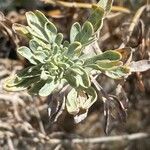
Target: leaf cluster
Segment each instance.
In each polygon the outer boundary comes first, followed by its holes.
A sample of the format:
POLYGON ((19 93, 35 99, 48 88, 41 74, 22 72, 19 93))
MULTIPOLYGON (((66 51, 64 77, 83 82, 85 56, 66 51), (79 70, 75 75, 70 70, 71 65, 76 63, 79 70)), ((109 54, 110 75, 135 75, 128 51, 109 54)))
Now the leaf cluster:
MULTIPOLYGON (((90 45, 97 40, 97 34, 101 28, 103 24, 103 20, 106 14, 111 10, 112 0, 100 0, 99 4, 93 6, 93 10, 91 15, 87 21, 82 25, 77 22, 72 25, 70 32, 70 40, 66 42, 63 38, 63 34, 59 33, 55 25, 46 18, 44 14, 39 11, 31 12, 27 12, 26 15, 28 26, 18 24, 14 24, 13 27, 15 31, 29 38, 29 47, 23 46, 18 49, 18 53, 29 61, 32 65, 29 67, 24 69, 14 76, 9 78, 5 83, 4 88, 9 91, 16 91, 23 90, 27 88, 30 93, 37 94, 41 96, 47 96, 55 90, 57 90, 60 84, 63 86, 67 84, 70 85, 71 89, 66 97, 66 105, 67 111, 71 114, 75 116, 76 122, 79 122, 85 118, 89 109, 97 99, 97 93, 94 87, 92 86, 90 76, 93 70, 96 70, 114 79, 119 79, 129 74, 130 70, 126 64, 126 59, 121 50, 108 50, 102 53, 96 54, 85 54, 84 51, 85 48, 90 45)), ((130 52, 130 48, 128 48, 130 52)))

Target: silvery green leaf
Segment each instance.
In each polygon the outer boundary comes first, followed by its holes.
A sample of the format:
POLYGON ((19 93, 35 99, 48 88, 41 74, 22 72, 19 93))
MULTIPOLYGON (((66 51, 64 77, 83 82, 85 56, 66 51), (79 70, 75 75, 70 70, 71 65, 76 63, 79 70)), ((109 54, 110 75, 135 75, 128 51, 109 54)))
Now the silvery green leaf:
POLYGON ((96 64, 90 64, 85 66, 86 70, 89 69, 90 71, 95 70, 99 70, 100 72, 100 67, 96 64))
POLYGON ((7 78, 3 84, 3 89, 7 91, 13 91, 11 92, 16 91, 21 91, 27 88, 23 87, 17 87, 18 84, 21 83, 22 80, 18 80, 16 76, 12 76, 8 78, 7 78))
POLYGON ((114 0, 100 0, 98 3, 98 5, 104 9, 106 14, 107 13, 110 11, 113 1, 114 0))
POLYGON ((24 78, 30 78, 40 76, 41 70, 40 72, 41 65, 36 65, 38 66, 33 66, 25 68, 25 69, 18 72, 17 75, 18 77, 23 79, 24 78))
POLYGON ((91 22, 91 23, 93 26, 95 32, 102 27, 104 15, 105 12, 103 8, 97 6, 93 6, 93 12, 89 18, 88 21, 91 22))
MULTIPOLYGON (((96 36, 91 36, 93 37, 90 37, 88 41, 84 44, 81 46, 84 47, 88 46, 93 43, 97 40, 98 40, 96 36)), ((84 54, 84 53, 83 52, 83 54, 84 54)))
POLYGON ((60 46, 63 40, 63 34, 62 33, 58 33, 55 39, 55 43, 59 46, 60 46))
POLYGON ((46 17, 41 11, 36 10, 34 13, 38 19, 38 20, 40 23, 41 27, 44 27, 45 23, 50 22, 46 17))
POLYGON ((130 73, 130 69, 128 67, 122 66, 120 67, 119 67, 115 69, 110 71, 106 71, 105 74, 109 77, 113 79, 120 79, 124 77, 127 77, 130 73))
POLYGON ((16 30, 14 31, 23 36, 29 37, 27 38, 31 39, 32 37, 26 26, 16 23, 14 23, 12 27, 14 29, 12 30, 16 30))
POLYGON ((32 29, 33 30, 35 31, 29 33, 33 34, 33 32, 36 32, 37 35, 46 41, 47 41, 47 37, 48 38, 46 33, 45 32, 43 23, 45 22, 46 23, 41 17, 40 15, 40 17, 33 13, 33 12, 30 11, 26 13, 27 22, 28 24, 32 29))
POLYGON ((73 87, 72 90, 68 93, 66 101, 66 106, 68 113, 73 114, 71 115, 76 115, 79 111, 79 109, 77 105, 77 92, 73 87))
POLYGON ((11 77, 6 80, 4 85, 3 86, 4 89, 8 91, 20 91, 24 90, 28 87, 32 85, 31 84, 38 81, 40 79, 38 77, 28 78, 23 78, 25 79, 19 78, 16 76, 12 76, 14 77, 11 77))
POLYGON ((17 51, 18 53, 24 57, 29 60, 30 63, 36 65, 37 64, 35 60, 33 58, 33 54, 29 48, 24 46, 20 47, 19 47, 17 51))
POLYGON ((50 43, 53 43, 55 40, 57 33, 57 29, 53 23, 49 22, 48 21, 45 25, 45 31, 48 37, 50 43))
POLYGON ((91 64, 95 64, 97 62, 95 61, 103 60, 118 61, 122 58, 121 54, 118 52, 111 50, 107 50, 107 51, 101 54, 99 54, 90 58, 86 59, 84 64, 87 65, 91 64))
POLYGON ((80 85, 81 86, 85 88, 88 88, 91 85, 90 79, 86 71, 85 71, 86 70, 79 66, 76 66, 76 68, 73 68, 74 70, 79 69, 77 70, 78 72, 77 72, 78 74, 77 74, 77 77, 76 77, 80 85), (82 74, 81 73, 79 74, 79 71, 82 72, 82 74), (79 70, 79 71, 78 70, 79 70))
POLYGON ((33 58, 37 61, 42 62, 40 63, 45 63, 47 56, 44 52, 45 51, 38 51, 35 53, 34 54, 33 58))
POLYGON ((35 52, 37 51, 38 47, 42 47, 44 50, 49 51, 51 50, 51 45, 47 43, 39 38, 34 36, 32 40, 29 41, 29 46, 32 51, 35 52))
POLYGON ((22 82, 22 78, 21 78, 16 75, 12 76, 11 76, 7 78, 6 77, 5 84, 6 86, 11 87, 15 86, 21 83, 22 82))
POLYGON ((112 70, 124 64, 120 61, 116 61, 104 60, 100 60, 95 63, 99 66, 100 71, 101 70, 105 70, 103 71, 112 70))
POLYGON ((83 106, 81 107, 84 109, 88 109, 96 102, 97 98, 97 94, 94 88, 92 87, 88 87, 90 88, 85 89, 85 91, 88 96, 88 97, 83 106))
POLYGON ((32 51, 32 52, 36 52, 39 46, 39 44, 35 39, 34 41, 33 39, 29 41, 29 46, 32 51))
POLYGON ((69 45, 69 43, 66 39, 63 44, 64 47, 68 47, 69 45))
POLYGON ((48 79, 48 75, 46 73, 44 69, 43 69, 41 73, 40 78, 43 80, 47 80, 48 79))
POLYGON ((79 82, 77 78, 75 77, 77 76, 70 73, 72 72, 68 73, 65 75, 65 78, 67 81, 71 86, 77 88, 75 87, 79 87, 79 82))
POLYGON ((38 94, 40 89, 45 85, 47 81, 45 80, 41 80, 39 79, 38 81, 33 83, 29 89, 29 91, 28 89, 29 93, 36 94, 37 95, 38 94))
POLYGON ((77 34, 81 31, 81 25, 77 22, 73 24, 70 31, 70 41, 71 43, 75 41, 75 38, 77 34))
POLYGON ((55 83, 54 80, 50 79, 48 80, 47 80, 45 84, 39 91, 39 95, 42 96, 48 96, 49 95, 57 88, 58 84, 59 83, 55 83))
POLYGON ((54 55, 58 54, 58 53, 60 49, 61 48, 57 45, 53 46, 53 49, 52 54, 54 55))
POLYGON ((93 25, 88 21, 86 21, 83 25, 82 30, 81 28, 81 32, 80 32, 76 35, 75 40, 76 41, 81 42, 79 43, 83 44, 87 43, 90 38, 93 34, 94 32, 93 25))
POLYGON ((44 42, 47 42, 47 38, 46 40, 45 37, 40 35, 31 28, 31 27, 28 26, 26 27, 29 32, 32 36, 33 37, 31 38, 36 40, 37 39, 44 42))
POLYGON ((76 75, 83 75, 85 73, 77 66, 73 66, 67 69, 69 70, 71 74, 76 75))
POLYGON ((49 50, 51 49, 51 46, 47 44, 46 44, 40 40, 34 39, 33 39, 29 41, 29 46, 33 53, 34 54, 38 53, 42 51, 44 53, 45 53, 46 56, 50 55, 49 54, 49 50))
POLYGON ((64 69, 66 69, 70 67, 70 65, 68 63, 60 62, 59 61, 58 66, 64 69))
POLYGON ((73 57, 75 53, 79 52, 81 50, 82 46, 80 42, 74 42, 69 45, 67 55, 71 57, 73 57))

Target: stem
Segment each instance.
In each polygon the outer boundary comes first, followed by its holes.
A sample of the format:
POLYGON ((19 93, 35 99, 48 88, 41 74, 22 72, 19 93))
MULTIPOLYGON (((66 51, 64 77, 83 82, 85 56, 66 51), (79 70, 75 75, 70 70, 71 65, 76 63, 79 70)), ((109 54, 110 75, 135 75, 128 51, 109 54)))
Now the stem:
MULTIPOLYGON (((70 8, 74 7, 72 8, 85 8, 89 9, 93 7, 91 6, 94 4, 86 3, 72 2, 68 2, 57 0, 42 0, 46 3, 50 3, 49 4, 61 6, 70 8)), ((130 10, 124 7, 118 6, 112 6, 112 11, 119 12, 121 12, 129 14, 130 12, 130 10)))

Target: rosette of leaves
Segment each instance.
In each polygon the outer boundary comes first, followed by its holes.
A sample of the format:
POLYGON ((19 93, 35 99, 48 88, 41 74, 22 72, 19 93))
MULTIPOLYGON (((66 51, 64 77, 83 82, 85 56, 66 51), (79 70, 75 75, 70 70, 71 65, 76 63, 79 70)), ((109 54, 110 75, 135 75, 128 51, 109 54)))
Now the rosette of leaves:
POLYGON ((101 28, 103 23, 103 19, 110 10, 112 4, 112 0, 101 0, 98 4, 93 6, 93 11, 90 17, 82 26, 77 22, 72 25, 70 33, 70 41, 63 41, 63 34, 58 33, 57 29, 54 24, 47 19, 44 14, 39 11, 31 12, 27 12, 26 15, 28 26, 18 24, 14 24, 13 29, 14 27, 15 31, 29 38, 29 47, 23 46, 18 49, 18 53, 29 61, 32 65, 29 67, 24 69, 14 76, 9 78, 5 83, 4 88, 9 91, 14 91, 23 90, 27 88, 30 93, 37 94, 41 96, 47 96, 57 89, 60 84, 64 85, 69 84, 71 89, 67 95, 65 100, 66 106, 67 111, 71 114, 75 116, 76 122, 79 122, 85 118, 89 109, 97 99, 97 93, 94 87, 92 87, 91 82, 90 76, 92 70, 97 70, 103 73, 112 78, 117 79, 121 78, 125 76, 129 73, 129 68, 124 65, 123 58, 122 54, 118 51, 112 50, 108 50, 103 53, 91 55, 90 54, 86 55, 84 52, 85 47, 91 44, 98 39, 96 35, 101 28))

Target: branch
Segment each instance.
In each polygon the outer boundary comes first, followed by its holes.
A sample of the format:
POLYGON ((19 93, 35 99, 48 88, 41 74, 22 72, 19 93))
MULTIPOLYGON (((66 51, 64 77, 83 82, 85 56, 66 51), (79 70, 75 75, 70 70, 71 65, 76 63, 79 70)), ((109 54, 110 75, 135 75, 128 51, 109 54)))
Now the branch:
MULTIPOLYGON (((45 139, 47 140, 46 143, 53 144, 58 144, 62 143, 64 144, 68 144, 73 143, 71 144, 89 143, 93 144, 100 143, 98 144, 103 143, 116 142, 127 141, 131 141, 143 139, 148 138, 150 138, 150 135, 146 133, 142 133, 143 132, 139 133, 136 133, 128 135, 113 136, 105 137, 88 138, 84 138, 80 139, 81 138, 67 139, 45 139)), ((32 141, 37 143, 41 142, 41 140, 36 138, 35 141, 33 138, 32 141)), ((28 140, 26 141, 30 140, 28 138, 24 138, 24 140, 28 140)))
MULTIPOLYGON (((46 3, 50 3, 49 4, 61 6, 71 8, 71 7, 76 8, 85 8, 89 9, 92 8, 92 4, 88 3, 84 3, 74 2, 67 2, 59 0, 40 0, 43 1, 46 3)), ((118 6, 112 6, 112 11, 119 12, 121 12, 129 14, 130 12, 130 10, 124 7, 118 6)))

